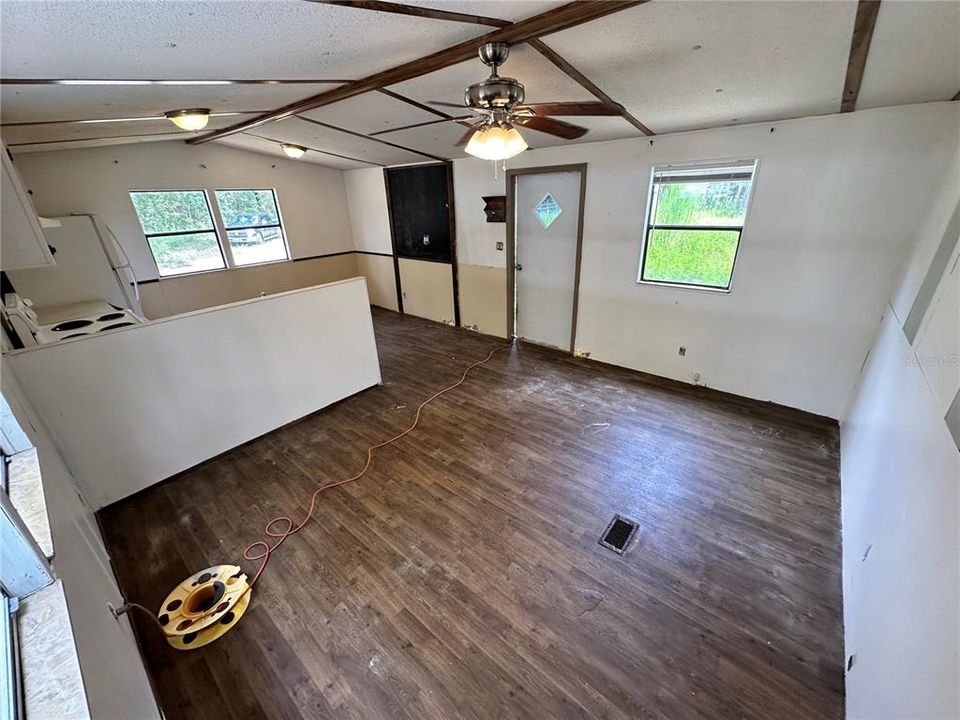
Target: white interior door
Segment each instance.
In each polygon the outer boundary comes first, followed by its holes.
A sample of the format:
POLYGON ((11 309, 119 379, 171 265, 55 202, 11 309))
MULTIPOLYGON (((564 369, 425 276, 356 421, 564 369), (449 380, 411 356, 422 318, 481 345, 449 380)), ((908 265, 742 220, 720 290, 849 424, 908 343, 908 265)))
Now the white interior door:
POLYGON ((516 288, 516 335, 520 338, 566 350, 570 349, 575 292, 581 173, 577 170, 517 175, 514 203, 516 236, 515 268, 516 288))

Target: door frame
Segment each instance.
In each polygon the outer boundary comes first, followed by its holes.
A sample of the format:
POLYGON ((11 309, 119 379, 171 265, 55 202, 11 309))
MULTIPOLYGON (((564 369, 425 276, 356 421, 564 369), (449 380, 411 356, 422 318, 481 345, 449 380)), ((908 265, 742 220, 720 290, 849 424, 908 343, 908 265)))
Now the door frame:
POLYGON ((434 262, 451 265, 452 287, 452 292, 454 311, 454 327, 461 327, 456 231, 455 201, 454 192, 453 163, 451 159, 447 161, 415 163, 407 165, 387 166, 383 168, 383 182, 385 191, 393 261, 398 310, 399 313, 404 314, 402 287, 397 244, 393 229, 393 216, 388 171, 410 167, 420 167, 430 165, 444 165, 446 170, 446 180, 448 199, 448 216, 450 247, 450 262, 420 258, 406 258, 428 262, 434 262))
POLYGON ((507 280, 507 337, 513 339, 516 335, 516 252, 517 240, 515 216, 516 211, 515 202, 518 175, 543 174, 566 172, 580 172, 580 186, 574 285, 573 290, 573 303, 571 323, 571 335, 569 352, 573 353, 575 349, 579 295, 587 174, 587 163, 511 169, 506 173, 507 254, 506 258, 507 280))

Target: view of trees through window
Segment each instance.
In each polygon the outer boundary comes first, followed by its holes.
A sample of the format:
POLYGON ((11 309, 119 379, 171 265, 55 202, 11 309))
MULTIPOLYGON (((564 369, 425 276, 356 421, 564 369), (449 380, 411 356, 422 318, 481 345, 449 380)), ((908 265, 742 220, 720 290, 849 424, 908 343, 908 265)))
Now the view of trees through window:
POLYGON ((215 194, 235 264, 243 265, 288 259, 288 255, 283 235, 275 194, 272 189, 259 190, 216 190, 215 194))
MULTIPOLYGON (((130 196, 161 276, 182 274, 226 268, 226 264, 206 192, 201 190, 180 191, 133 191, 130 196)), ((288 256, 275 195, 272 189, 258 190, 218 190, 214 193, 224 225, 234 265, 244 265, 288 259, 288 256)))
POLYGON ((732 171, 704 170, 700 176, 693 173, 662 178, 655 175, 640 280, 722 288, 729 286, 746 211, 752 182, 752 168, 739 168, 738 179, 721 179, 732 171))
POLYGON ((225 264, 206 197, 204 191, 137 191, 129 193, 161 276, 172 275, 224 268, 225 264))

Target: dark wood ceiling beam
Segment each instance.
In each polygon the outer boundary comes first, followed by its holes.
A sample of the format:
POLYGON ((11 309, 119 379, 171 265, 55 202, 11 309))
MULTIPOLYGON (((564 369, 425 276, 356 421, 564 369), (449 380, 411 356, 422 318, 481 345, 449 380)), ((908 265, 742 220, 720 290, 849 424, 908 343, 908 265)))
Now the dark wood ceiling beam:
POLYGON ((958 91, 953 97, 951 100, 952 101, 960 101, 960 91, 958 91))
POLYGON ((503 27, 510 26, 510 22, 494 18, 462 13, 375 0, 307 0, 310 2, 397 14, 433 19, 452 21, 497 27, 503 27))
POLYGON ((425 157, 443 162, 448 162, 450 158, 445 158, 427 153, 394 143, 375 137, 313 119, 302 115, 295 115, 297 119, 329 129, 364 139, 425 157))
POLYGON ((417 101, 401 94, 390 90, 386 88, 379 88, 377 91, 392 98, 408 104, 428 113, 444 118, 450 118, 452 116, 438 109, 417 101))
MULTIPOLYGON (((300 143, 288 143, 291 144, 296 144, 300 147, 302 147, 309 151, 351 161, 382 167, 386 167, 384 164, 373 161, 356 158, 299 144, 300 143)), ((257 138, 266 141, 275 143, 279 146, 285 143, 286 141, 279 140, 254 133, 248 132, 241 133, 242 134, 257 138)))
POLYGON ((859 0, 857 8, 849 55, 841 106, 841 112, 851 112, 855 110, 875 25, 880 6, 880 0, 859 0))
POLYGON ((656 134, 642 123, 576 68, 537 37, 528 41, 530 45, 599 100, 617 105, 622 109, 621 116, 645 135, 651 136, 656 134))
POLYGON ((198 144, 246 130, 365 93, 428 74, 475 57, 478 46, 486 42, 519 43, 576 26, 640 4, 645 0, 577 0, 570 3, 417 59, 391 68, 346 85, 291 103, 269 113, 187 140, 191 144, 198 144))

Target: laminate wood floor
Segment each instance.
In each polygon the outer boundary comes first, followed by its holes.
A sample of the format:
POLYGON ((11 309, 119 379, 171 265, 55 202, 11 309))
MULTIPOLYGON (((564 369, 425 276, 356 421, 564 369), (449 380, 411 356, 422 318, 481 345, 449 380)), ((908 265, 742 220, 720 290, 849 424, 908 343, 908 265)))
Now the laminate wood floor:
MULTIPOLYGON (((417 431, 376 455, 373 470, 361 481, 322 495, 315 520, 276 554, 255 591, 251 608, 231 632, 207 647, 187 652, 173 650, 144 617, 135 624, 167 718, 648 718, 840 718, 843 711, 838 429, 832 421, 521 345, 474 371, 463 386, 428 406, 417 431), (638 538, 622 557, 596 542, 617 511, 639 522, 638 538)), ((418 402, 458 377, 464 366, 500 343, 496 339, 374 309, 384 384, 234 450, 101 511, 100 520, 126 598, 157 608, 174 585, 205 566, 238 560, 271 517, 302 514, 313 488, 358 472, 367 447, 406 426, 418 402)))

